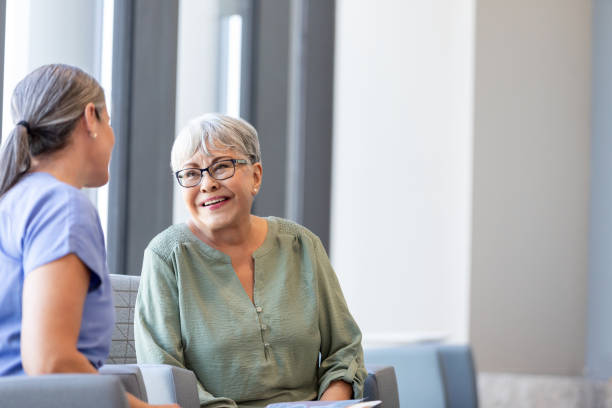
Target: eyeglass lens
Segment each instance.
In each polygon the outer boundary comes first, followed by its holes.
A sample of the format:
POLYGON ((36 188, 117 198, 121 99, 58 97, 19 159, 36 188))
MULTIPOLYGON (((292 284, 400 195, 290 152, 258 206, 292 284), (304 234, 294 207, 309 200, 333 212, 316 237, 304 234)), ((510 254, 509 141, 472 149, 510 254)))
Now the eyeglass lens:
MULTIPOLYGON (((222 160, 208 167, 209 175, 215 179, 220 180, 229 178, 233 176, 235 169, 234 161, 228 160, 222 160)), ((199 184, 204 173, 199 169, 186 169, 178 172, 178 182, 184 187, 191 187, 199 184)))

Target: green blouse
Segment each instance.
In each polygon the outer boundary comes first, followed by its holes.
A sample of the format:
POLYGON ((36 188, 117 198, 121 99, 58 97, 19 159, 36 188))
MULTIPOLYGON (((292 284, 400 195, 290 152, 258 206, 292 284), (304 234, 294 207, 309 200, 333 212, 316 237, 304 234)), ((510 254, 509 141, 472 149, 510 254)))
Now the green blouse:
POLYGON ((232 267, 230 257, 210 247, 194 236, 186 224, 173 225, 153 239, 145 251, 140 286, 136 303, 135 332, 137 358, 139 363, 165 363, 193 370, 197 378, 201 407, 262 407, 275 402, 318 399, 333 380, 342 380, 352 385, 354 398, 361 398, 367 373, 364 367, 360 330, 349 312, 336 276, 319 238, 305 228, 287 220, 269 217, 266 240, 254 253, 254 276, 253 303, 246 293, 232 267))

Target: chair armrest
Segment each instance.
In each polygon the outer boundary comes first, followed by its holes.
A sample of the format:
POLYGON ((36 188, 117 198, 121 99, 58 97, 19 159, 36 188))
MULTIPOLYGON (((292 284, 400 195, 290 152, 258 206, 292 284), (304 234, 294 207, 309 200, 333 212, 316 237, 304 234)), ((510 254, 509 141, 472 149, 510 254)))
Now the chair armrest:
POLYGON ((147 391, 149 404, 166 404, 175 403, 179 405, 183 408, 199 408, 200 404, 197 387, 196 375, 191 371, 171 365, 159 364, 138 364, 142 374, 147 391))
POLYGON ((128 408, 125 392, 119 379, 111 376, 103 376, 88 374, 53 374, 33 377, 23 376, 0 378, 1 407, 6 408, 39 407, 55 408, 76 407, 99 408, 128 408))
POLYGON ((399 399, 397 381, 394 368, 391 366, 387 366, 365 365, 368 373, 364 388, 364 398, 367 400, 380 400, 382 403, 380 407, 383 408, 399 408, 399 399))
POLYGON ((137 364, 106 364, 99 369, 99 374, 114 376, 120 380, 125 390, 141 400, 147 402, 147 391, 141 371, 137 364))

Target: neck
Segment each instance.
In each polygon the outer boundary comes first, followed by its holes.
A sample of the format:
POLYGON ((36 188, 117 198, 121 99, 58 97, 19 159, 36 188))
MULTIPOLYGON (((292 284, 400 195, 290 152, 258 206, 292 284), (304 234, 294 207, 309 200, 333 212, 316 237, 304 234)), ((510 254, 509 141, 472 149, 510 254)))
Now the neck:
POLYGON ((81 179, 81 174, 79 161, 75 155, 71 155, 69 152, 70 147, 69 146, 61 150, 50 155, 42 157, 37 157, 32 159, 32 164, 29 171, 32 172, 45 172, 50 174, 60 181, 80 189, 84 186, 84 182, 81 179))
POLYGON ((188 224, 193 233, 204 242, 212 247, 224 252, 239 247, 252 249, 253 251, 262 243, 259 243, 258 234, 261 219, 253 215, 249 214, 245 218, 233 226, 227 227, 217 230, 210 230, 206 229, 196 220, 191 218, 188 224))

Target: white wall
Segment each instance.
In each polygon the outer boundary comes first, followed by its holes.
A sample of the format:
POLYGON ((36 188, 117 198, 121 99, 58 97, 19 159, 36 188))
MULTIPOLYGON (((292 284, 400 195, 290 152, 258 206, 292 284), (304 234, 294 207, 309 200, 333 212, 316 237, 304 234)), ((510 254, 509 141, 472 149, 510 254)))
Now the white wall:
POLYGON ((377 1, 337 0, 335 97, 331 243, 331 256, 352 312, 363 330, 366 340, 380 337, 407 336, 419 332, 443 332, 452 340, 463 341, 467 339, 468 311, 472 131, 473 0, 377 1))
POLYGON ((470 338, 475 350, 477 366, 484 371, 502 371, 541 374, 581 375, 584 364, 587 278, 591 59, 591 2, 579 0, 518 0, 503 2, 496 0, 479 0, 477 9, 476 27, 473 235, 470 338))

